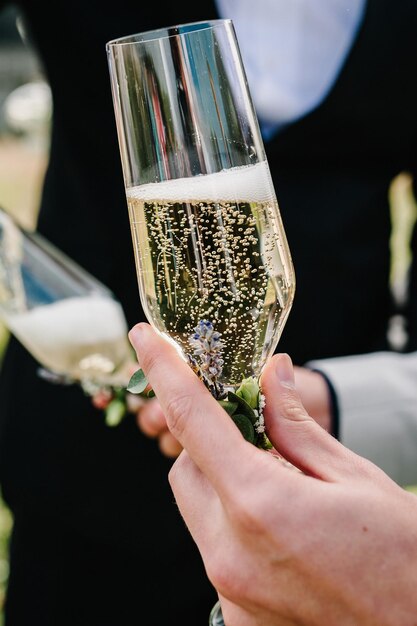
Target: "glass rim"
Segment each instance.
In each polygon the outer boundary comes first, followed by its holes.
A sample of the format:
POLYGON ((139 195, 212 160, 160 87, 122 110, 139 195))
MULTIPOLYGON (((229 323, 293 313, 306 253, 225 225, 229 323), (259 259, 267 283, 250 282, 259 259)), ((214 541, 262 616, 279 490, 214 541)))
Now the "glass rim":
POLYGON ((145 31, 139 32, 109 40, 106 44, 106 49, 109 50, 114 47, 119 46, 132 45, 150 42, 163 39, 168 39, 175 36, 188 35, 206 30, 222 25, 227 24, 232 25, 233 21, 229 18, 220 18, 216 19, 196 21, 187 23, 187 22, 145 31))

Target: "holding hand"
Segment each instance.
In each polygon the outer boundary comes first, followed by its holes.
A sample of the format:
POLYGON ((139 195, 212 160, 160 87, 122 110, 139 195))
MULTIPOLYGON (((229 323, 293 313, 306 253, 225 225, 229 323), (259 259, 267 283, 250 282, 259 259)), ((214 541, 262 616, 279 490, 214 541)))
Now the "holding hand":
POLYGON ((305 411, 296 392, 292 365, 288 355, 275 355, 265 369, 261 382, 266 399, 265 418, 268 435, 278 452, 300 470, 289 469, 272 455, 246 442, 235 425, 173 348, 145 323, 132 328, 130 339, 137 352, 138 360, 158 398, 171 433, 185 449, 174 464, 169 477, 178 506, 201 553, 209 578, 219 592, 224 618, 228 626, 263 626, 324 624, 328 626, 369 625, 410 626, 416 622, 417 604, 415 589, 417 582, 417 499, 399 487, 374 465, 345 448, 314 421, 305 411))
POLYGON ((137 424, 142 432, 149 437, 157 439, 161 453, 170 458, 176 458, 182 450, 182 446, 171 433, 168 427, 166 419, 160 404, 157 398, 153 398, 143 403, 138 409, 136 413, 137 424))
MULTIPOLYGON (((302 367, 294 367, 295 381, 302 403, 306 408, 310 416, 314 418, 326 431, 331 432, 331 415, 328 389, 325 380, 321 374, 302 367)), ((165 416, 157 399, 153 399, 146 402, 141 401, 136 406, 133 399, 131 406, 136 414, 138 427, 147 436, 157 439, 160 450, 166 457, 175 458, 181 453, 182 447, 169 430, 165 416)))

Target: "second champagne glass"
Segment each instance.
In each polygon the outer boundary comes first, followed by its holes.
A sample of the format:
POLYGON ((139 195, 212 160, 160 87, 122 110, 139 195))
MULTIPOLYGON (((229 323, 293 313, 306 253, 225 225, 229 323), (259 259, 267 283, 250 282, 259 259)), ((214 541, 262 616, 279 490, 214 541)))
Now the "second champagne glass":
POLYGON ((99 394, 106 397, 106 422, 114 426, 125 415, 125 391, 133 361, 131 347, 127 339, 127 325, 122 306, 108 288, 37 232, 26 231, 6 212, 0 208, 0 319, 40 364, 39 374, 50 381, 63 384, 79 384, 88 396, 99 394))
MULTIPOLYGON (((218 400, 235 399, 243 381, 258 380, 265 363, 275 350, 292 305, 295 287, 294 270, 273 184, 232 21, 226 19, 179 25, 132 35, 108 42, 107 49, 114 106, 142 306, 149 322, 179 349, 218 400)), ((253 443, 262 447, 264 428, 258 418, 251 425, 253 443)), ((251 398, 238 407, 243 414, 251 398)))

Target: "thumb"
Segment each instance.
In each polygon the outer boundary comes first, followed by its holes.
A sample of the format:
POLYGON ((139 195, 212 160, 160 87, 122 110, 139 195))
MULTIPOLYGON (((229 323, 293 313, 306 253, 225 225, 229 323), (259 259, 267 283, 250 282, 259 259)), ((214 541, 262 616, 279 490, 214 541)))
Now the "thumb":
POLYGON ((291 463, 307 474, 330 481, 337 479, 349 472, 349 468, 354 466, 353 460, 355 455, 336 440, 333 436, 328 433, 312 418, 308 415, 302 404, 295 387, 294 372, 290 357, 286 354, 277 354, 270 359, 261 377, 261 384, 262 392, 266 398, 266 405, 264 409, 265 424, 269 438, 278 452, 291 463))

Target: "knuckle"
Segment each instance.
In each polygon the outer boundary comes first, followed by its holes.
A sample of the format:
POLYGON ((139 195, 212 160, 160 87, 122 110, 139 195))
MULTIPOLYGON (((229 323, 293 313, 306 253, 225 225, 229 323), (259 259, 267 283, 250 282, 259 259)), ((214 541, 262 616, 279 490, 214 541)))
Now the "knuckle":
POLYGON ((169 458, 176 458, 180 452, 181 448, 179 444, 169 431, 167 431, 160 434, 158 444, 159 442, 159 446, 161 453, 165 456, 169 458))
POLYGON ((166 406, 166 416, 172 433, 176 439, 180 439, 186 427, 187 421, 191 414, 193 407, 193 396, 185 392, 179 392, 177 393, 173 393, 166 406))
POLYGON ((287 392, 281 399, 281 409, 283 414, 286 419, 293 421, 309 421, 313 422, 314 420, 309 416, 305 410, 297 397, 293 393, 287 392))
POLYGON ((156 428, 162 430, 166 429, 166 422, 165 417, 160 407, 158 402, 158 404, 153 404, 143 408, 142 412, 142 417, 150 424, 156 428))
POLYGON ((264 507, 262 502, 257 502, 256 496, 251 497, 239 495, 241 496, 234 498, 230 505, 229 510, 234 522, 241 532, 252 536, 264 534, 265 529, 263 511, 264 507))
POLYGON ((178 483, 179 473, 177 465, 177 464, 179 460, 178 458, 171 468, 168 474, 168 481, 171 488, 174 492, 178 483))
POLYGON ((217 551, 212 552, 206 556, 206 561, 205 565, 208 578, 219 593, 231 599, 235 598, 239 586, 238 579, 239 573, 228 558, 227 560, 217 551))
POLYGON ((156 438, 160 434, 158 430, 154 428, 152 424, 148 422, 148 420, 141 415, 139 414, 137 417, 137 423, 139 428, 143 434, 150 438, 156 438))
POLYGON ((351 458, 352 471, 359 480, 363 481, 364 478, 368 478, 377 484, 386 482, 386 475, 381 468, 376 465, 369 460, 354 453, 352 453, 351 458))
POLYGON ((182 478, 187 471, 187 469, 191 463, 191 459, 186 451, 182 451, 172 466, 168 474, 168 480, 172 490, 174 491, 182 482, 182 478))

